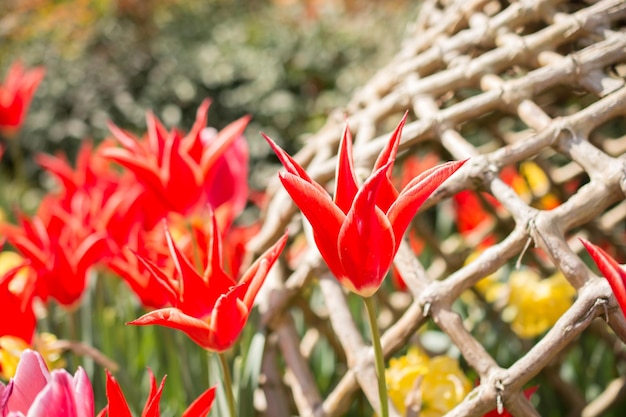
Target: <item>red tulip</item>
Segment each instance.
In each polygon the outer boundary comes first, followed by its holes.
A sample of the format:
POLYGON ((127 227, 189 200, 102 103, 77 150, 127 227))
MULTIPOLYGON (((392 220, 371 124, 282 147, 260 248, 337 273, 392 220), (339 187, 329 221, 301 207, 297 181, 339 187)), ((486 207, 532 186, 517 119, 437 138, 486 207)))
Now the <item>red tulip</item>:
POLYGON ((58 199, 50 196, 41 203, 40 214, 30 219, 24 215, 20 215, 20 226, 0 224, 0 234, 5 234, 8 241, 23 254, 37 274, 36 294, 45 301, 50 297, 55 298, 62 305, 71 306, 79 299, 85 289, 88 270, 109 252, 106 233, 96 232, 85 226, 83 214, 79 209, 74 213, 68 213, 60 205, 58 199))
POLYGON ((322 186, 312 180, 301 166, 268 137, 264 135, 288 172, 279 173, 280 180, 289 194, 311 224, 316 245, 331 271, 347 289, 366 297, 376 292, 390 267, 401 242, 404 233, 415 214, 424 201, 451 175, 463 165, 465 161, 448 162, 426 171, 412 180, 398 193, 390 179, 392 169, 406 115, 405 115, 376 161, 373 174, 359 187, 357 183, 352 160, 352 138, 347 126, 344 132, 339 151, 334 200, 322 186))
POLYGON ((213 230, 209 245, 207 266, 201 276, 174 243, 169 231, 165 232, 170 251, 176 270, 175 278, 169 276, 161 269, 145 258, 138 256, 160 285, 173 307, 155 310, 129 323, 135 325, 160 325, 177 329, 183 331, 195 342, 206 349, 219 352, 229 349, 237 339, 247 320, 255 298, 269 271, 286 244, 287 236, 284 236, 258 259, 244 274, 238 283, 223 270, 221 259, 221 238, 217 230, 217 223, 213 216, 212 226, 213 230))
MULTIPOLYGON (((453 200, 455 204, 456 223, 459 233, 466 237, 479 230, 483 227, 488 226, 493 219, 493 215, 485 208, 478 193, 470 190, 464 190, 454 195, 453 200)), ((479 248, 486 248, 496 243, 496 237, 493 233, 486 236, 479 244, 479 248)), ((481 193, 485 200, 497 207, 500 204, 487 193, 481 193)))
MULTIPOLYGON (((107 414, 112 417, 132 417, 129 407, 118 383, 110 373, 106 370, 107 380, 106 391, 108 402, 107 406, 98 415, 98 417, 103 417, 107 414)), ((150 378, 150 392, 142 413, 141 417, 160 417, 159 404, 166 377, 164 377, 157 389, 156 380, 152 371, 148 370, 150 378)), ((215 396, 215 387, 211 387, 199 396, 183 413, 182 417, 197 417, 206 416, 210 410, 215 396)))
POLYGON ((247 152, 247 146, 242 136, 250 117, 244 117, 232 123, 216 134, 202 133, 207 121, 207 113, 210 102, 206 99, 198 109, 196 121, 190 132, 184 136, 176 128, 169 133, 155 116, 149 112, 147 117, 148 131, 146 140, 140 140, 112 124, 109 126, 114 136, 123 147, 106 149, 102 154, 131 171, 144 186, 153 193, 155 205, 151 207, 155 220, 162 218, 170 211, 182 214, 186 214, 206 204, 222 204, 229 200, 235 208, 243 207, 240 200, 242 195, 247 195, 247 152), (213 180, 219 176, 219 182, 213 180))
POLYGON ((58 417, 92 417, 94 413, 94 399, 91 384, 84 370, 80 367, 73 376, 64 370, 55 370, 49 372, 44 360, 39 353, 31 350, 27 350, 22 353, 15 377, 11 379, 8 385, 0 384, 0 416, 24 417, 37 417, 41 416, 58 417))
POLYGON ((24 120, 34 94, 45 74, 45 68, 39 67, 25 71, 21 62, 17 61, 10 68, 3 84, 0 85, 0 130, 12 136, 21 126, 24 120))
POLYGON ((587 250, 598 267, 600 271, 608 281, 615 295, 617 301, 624 315, 626 316, 626 272, 615 259, 614 259, 601 248, 581 238, 580 240, 587 250))

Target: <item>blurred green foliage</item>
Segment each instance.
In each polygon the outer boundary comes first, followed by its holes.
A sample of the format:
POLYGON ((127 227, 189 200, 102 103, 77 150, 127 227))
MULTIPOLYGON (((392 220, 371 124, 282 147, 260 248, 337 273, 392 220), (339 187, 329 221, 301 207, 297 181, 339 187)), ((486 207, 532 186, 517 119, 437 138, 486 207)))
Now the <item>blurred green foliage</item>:
MULTIPOLYGON (((11 0, 6 4, 9 12, 0 19, 0 73, 4 73, 13 60, 20 58, 28 65, 44 65, 47 75, 37 93, 21 137, 24 154, 62 151, 73 158, 80 142, 86 138, 101 139, 108 135, 107 121, 137 133, 145 132, 145 113, 151 109, 168 127, 190 128, 198 105, 207 96, 214 100, 209 115, 209 125, 220 128, 246 113, 254 117, 246 133, 251 146, 253 168, 271 152, 258 133, 264 131, 284 145, 291 152, 297 149, 299 137, 320 127, 329 111, 346 103, 352 93, 396 52, 408 15, 400 6, 407 1, 378 2, 365 2, 357 8, 339 0, 322 2, 215 1, 197 2, 187 0, 143 1, 136 0, 86 1, 11 0)), ((31 160, 27 170, 36 174, 37 168, 31 160)))

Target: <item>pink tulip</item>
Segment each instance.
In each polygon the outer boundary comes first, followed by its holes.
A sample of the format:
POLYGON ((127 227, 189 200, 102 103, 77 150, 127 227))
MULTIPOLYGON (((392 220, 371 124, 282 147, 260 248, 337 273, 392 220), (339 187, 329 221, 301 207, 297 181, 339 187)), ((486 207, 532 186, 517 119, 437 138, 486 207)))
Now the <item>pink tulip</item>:
POLYGON ((44 360, 39 353, 31 350, 25 350, 22 354, 15 377, 11 379, 7 385, 0 383, 0 417, 33 417, 37 416, 58 417, 94 417, 94 399, 91 384, 84 370, 80 367, 73 376, 64 370, 54 370, 50 373, 44 360))

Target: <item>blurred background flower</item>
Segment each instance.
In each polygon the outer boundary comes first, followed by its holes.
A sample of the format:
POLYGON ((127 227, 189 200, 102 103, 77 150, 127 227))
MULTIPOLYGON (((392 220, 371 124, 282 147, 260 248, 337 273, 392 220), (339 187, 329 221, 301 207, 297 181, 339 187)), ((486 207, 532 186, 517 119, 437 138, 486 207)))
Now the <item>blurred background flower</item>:
POLYGON ((540 335, 553 326, 563 313, 567 311, 573 302, 576 292, 560 271, 547 278, 543 278, 535 271, 528 269, 523 270, 512 272, 508 280, 509 294, 507 305, 503 312, 503 319, 511 323, 512 330, 522 338, 532 338, 540 335))
POLYGON ((45 74, 45 70, 42 66, 31 70, 26 70, 20 61, 15 61, 9 69, 3 84, 0 84, 0 131, 5 137, 10 138, 14 136, 21 126, 25 118, 33 96, 38 86, 45 74))
POLYGON ((402 416, 407 415, 407 408, 419 413, 415 415, 429 417, 441 417, 463 400, 472 388, 472 384, 461 369, 457 360, 445 355, 436 356, 431 358, 425 353, 416 347, 411 347, 405 356, 390 359, 386 374, 387 384, 391 400, 402 416))

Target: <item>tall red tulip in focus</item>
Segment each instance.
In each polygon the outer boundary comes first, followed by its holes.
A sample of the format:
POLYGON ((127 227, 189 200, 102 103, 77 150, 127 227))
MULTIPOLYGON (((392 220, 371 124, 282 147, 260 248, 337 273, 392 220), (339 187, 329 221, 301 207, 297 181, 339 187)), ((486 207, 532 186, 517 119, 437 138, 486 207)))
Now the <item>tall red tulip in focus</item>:
POLYGON ((412 180, 398 193, 391 181, 392 169, 406 117, 406 114, 391 136, 390 140, 377 159, 372 174, 360 187, 357 182, 352 157, 352 140, 349 128, 345 128, 339 151, 334 200, 322 186, 312 180, 301 166, 268 137, 264 136, 286 169, 278 175, 285 188, 312 226, 315 242, 330 270, 345 287, 364 297, 369 297, 377 291, 391 265, 407 227, 421 205, 445 180, 463 165, 465 161, 449 162, 427 170, 412 180))
POLYGON ((55 370, 49 372, 44 360, 39 353, 31 350, 27 350, 22 353, 15 377, 11 379, 7 385, 0 383, 0 416, 21 417, 94 417, 94 400, 92 386, 84 370, 80 367, 73 376, 64 370, 55 370))
POLYGON ((20 128, 25 118, 33 96, 37 88, 45 75, 45 68, 39 67, 29 70, 25 70, 21 62, 17 61, 12 64, 9 70, 3 84, 0 84, 0 132, 10 137, 14 135, 20 128))
POLYGON ((148 132, 146 138, 142 140, 133 136, 112 124, 108 127, 122 147, 106 149, 102 154, 131 171, 142 184, 155 195, 155 200, 161 207, 153 206, 148 214, 152 215, 152 223, 149 227, 155 224, 169 212, 188 214, 198 208, 210 204, 222 204, 227 201, 232 203, 232 210, 241 210, 245 204, 248 192, 247 183, 247 146, 242 136, 250 117, 244 117, 232 123, 213 135, 205 129, 210 101, 206 99, 198 109, 196 121, 187 136, 175 129, 169 132, 151 112, 147 115, 148 132))
POLYGON ((184 256, 174 242, 167 228, 166 235, 171 255, 176 268, 176 275, 172 277, 145 258, 139 257, 156 279, 173 307, 152 311, 129 323, 135 325, 161 325, 183 331, 197 344, 208 350, 222 352, 228 349, 234 344, 246 323, 256 296, 269 271, 285 246, 287 239, 286 234, 259 258, 243 275, 239 282, 232 278, 223 270, 221 258, 222 252, 220 235, 215 217, 212 218, 213 232, 209 244, 207 267, 202 274, 198 273, 188 258, 184 256))
MULTIPOLYGON (((107 371, 107 380, 106 391, 108 402, 106 408, 99 413, 97 417, 103 417, 107 415, 111 417, 132 417, 129 407, 118 383, 112 375, 107 371)), ((149 369, 150 381, 150 390, 149 395, 141 415, 143 417, 160 417, 160 413, 159 404, 166 377, 164 377, 157 389, 156 380, 152 372, 149 369)), ((181 417, 205 417, 212 407, 215 395, 215 387, 211 387, 199 396, 183 413, 181 417)))
POLYGON ((622 268, 618 262, 609 255, 601 248, 581 238, 580 240, 587 250, 598 267, 600 271, 608 281, 615 295, 617 301, 623 314, 626 316, 626 271, 622 268))

